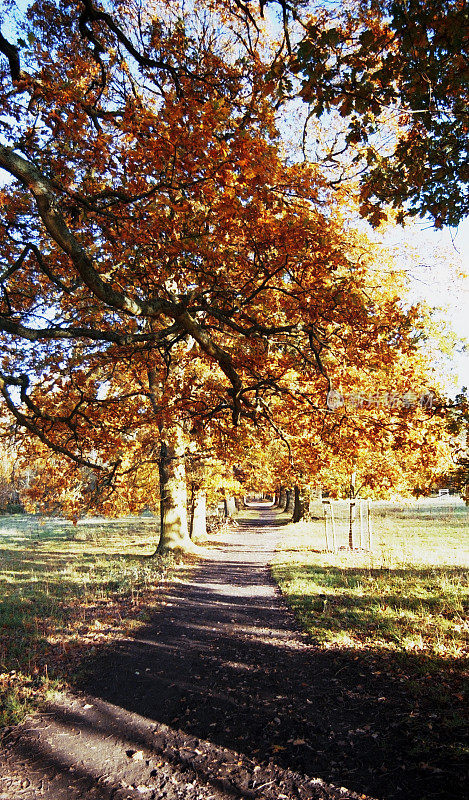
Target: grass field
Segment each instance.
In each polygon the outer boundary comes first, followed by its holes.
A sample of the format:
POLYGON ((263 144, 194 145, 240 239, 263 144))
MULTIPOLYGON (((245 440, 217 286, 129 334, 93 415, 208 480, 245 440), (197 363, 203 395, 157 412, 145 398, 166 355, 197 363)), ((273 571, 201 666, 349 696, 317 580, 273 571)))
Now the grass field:
MULTIPOLYGON (((348 538, 346 519, 338 520, 338 552, 325 552, 325 532, 323 519, 284 526, 285 534, 272 568, 274 576, 287 600, 314 642, 323 648, 339 648, 353 659, 360 658, 376 664, 376 674, 386 674, 413 699, 409 702, 417 747, 463 757, 467 747, 464 731, 465 692, 467 688, 468 617, 469 511, 462 503, 434 500, 404 505, 376 502, 373 509, 373 548, 350 551, 344 545, 348 538)), ((323 512, 318 505, 317 517, 323 512)))
MULTIPOLYGON (((407 506, 384 503, 375 503, 372 512, 372 548, 351 551, 346 548, 347 528, 344 508, 337 507, 337 552, 325 552, 325 532, 323 519, 289 526, 273 569, 274 575, 294 609, 314 638, 323 643, 332 643, 360 648, 366 646, 425 652, 429 655, 460 657, 467 653, 469 627, 467 618, 469 550, 469 510, 462 504, 431 501, 407 506)), ((323 512, 318 505, 317 517, 323 512)))
POLYGON ((142 558, 153 553, 158 539, 158 526, 155 518, 145 516, 115 520, 85 519, 75 527, 66 520, 16 515, 0 517, 0 725, 14 723, 79 666, 83 655, 110 638, 122 635, 145 620, 146 608, 154 600, 154 588, 174 563, 171 557, 142 558))

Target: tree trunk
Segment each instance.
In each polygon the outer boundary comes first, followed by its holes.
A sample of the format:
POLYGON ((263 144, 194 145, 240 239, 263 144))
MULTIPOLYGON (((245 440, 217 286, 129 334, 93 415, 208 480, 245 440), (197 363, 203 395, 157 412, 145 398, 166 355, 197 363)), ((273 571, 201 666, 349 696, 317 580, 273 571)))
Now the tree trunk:
POLYGON ((283 512, 285 508, 286 498, 286 494, 285 487, 281 486, 280 485, 279 493, 278 506, 283 512))
POLYGON ((292 491, 291 489, 287 489, 286 492, 286 499, 284 511, 287 512, 290 510, 291 501, 292 491))
POLYGON ((198 538, 203 539, 207 536, 206 518, 206 493, 199 489, 193 488, 191 512, 190 538, 193 540, 198 538))
POLYGON ((237 510, 236 508, 235 497, 225 494, 224 502, 225 510, 225 514, 226 518, 230 518, 234 516, 237 510))
POLYGON ((293 509, 292 522, 299 522, 303 518, 304 514, 304 510, 303 503, 301 498, 299 486, 295 484, 294 489, 294 505, 293 509))
POLYGON ((175 551, 193 551, 194 547, 189 536, 187 513, 187 496, 185 463, 184 459, 185 451, 185 445, 183 433, 179 427, 175 426, 161 432, 161 443, 159 465, 160 489, 160 509, 161 531, 158 552, 175 551))

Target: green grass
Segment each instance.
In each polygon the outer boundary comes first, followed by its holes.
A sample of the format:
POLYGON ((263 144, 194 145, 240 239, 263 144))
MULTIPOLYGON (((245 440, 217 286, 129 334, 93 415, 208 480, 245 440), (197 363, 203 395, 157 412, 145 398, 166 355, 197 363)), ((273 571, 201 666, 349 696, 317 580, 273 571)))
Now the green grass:
POLYGON ((324 522, 320 520, 288 526, 273 568, 273 574, 290 603, 309 632, 319 642, 358 648, 366 647, 418 652, 441 657, 460 658, 467 653, 469 627, 468 622, 469 510, 462 506, 449 507, 434 503, 405 506, 377 504, 373 511, 373 528, 372 549, 350 551, 344 547, 347 536, 345 518, 338 522, 338 540, 341 546, 336 553, 325 552, 324 522))
POLYGON ((93 519, 82 521, 76 528, 66 520, 20 515, 0 517, 0 725, 15 723, 78 667, 83 655, 103 643, 126 633, 145 619, 154 588, 174 562, 171 557, 141 558, 153 553, 159 535, 156 519, 146 516, 116 520, 93 519))
POLYGON ((373 514, 373 548, 349 551, 344 545, 349 537, 345 519, 339 521, 337 533, 339 547, 337 552, 325 552, 324 520, 285 525, 283 539, 272 568, 274 578, 305 629, 320 649, 335 649, 352 663, 366 663, 373 674, 385 678, 388 693, 395 698, 396 710, 403 731, 411 732, 413 757, 437 768, 461 769, 468 756, 465 717, 467 694, 469 527, 469 510, 461 505, 448 506, 436 501, 405 506, 388 503, 377 504, 373 514))

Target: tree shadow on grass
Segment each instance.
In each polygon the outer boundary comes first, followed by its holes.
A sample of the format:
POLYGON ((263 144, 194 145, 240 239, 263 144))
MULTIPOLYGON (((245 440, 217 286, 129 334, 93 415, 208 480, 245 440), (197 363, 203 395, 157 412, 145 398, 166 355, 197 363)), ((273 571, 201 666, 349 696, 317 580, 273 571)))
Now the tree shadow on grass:
MULTIPOLYGON (((85 690, 99 708, 111 707, 123 727, 121 735, 131 737, 136 714, 147 725, 165 728, 164 759, 180 759, 183 737, 192 736, 213 748, 213 762, 220 761, 217 748, 223 747, 254 764, 274 764, 388 800, 450 800, 463 796, 464 781, 459 718, 455 710, 415 695, 411 684, 418 665, 420 675, 435 664, 424 657, 410 654, 405 668, 383 648, 365 650, 315 646, 298 630, 292 613, 285 607, 264 566, 268 547, 260 533, 267 530, 269 521, 253 529, 252 520, 240 528, 238 541, 224 554, 215 551, 212 563, 201 562, 187 585, 173 582, 166 587, 163 612, 152 612, 152 619, 135 637, 98 647, 88 657, 85 671, 75 685, 85 690)), ((68 722, 86 738, 90 717, 81 720, 77 717, 68 722)), ((101 719, 98 729, 112 734, 114 724, 111 718, 108 729, 101 719)), ((429 672, 428 688, 432 686, 434 672, 429 672)), ((450 665, 441 658, 439 669, 450 665)))
MULTIPOLYGON (((431 663, 422 656, 411 656, 404 669, 385 650, 360 651, 342 648, 327 649, 308 645, 281 604, 272 600, 264 569, 231 559, 220 564, 199 567, 196 582, 186 586, 170 585, 165 613, 157 616, 134 640, 121 642, 89 663, 90 678, 81 685, 109 703, 264 762, 273 760, 279 765, 381 797, 420 800, 424 797, 455 798, 461 790, 457 716, 452 710, 451 727, 439 715, 439 709, 416 699, 409 686, 414 672, 422 674, 431 663)), ((441 658, 440 668, 448 667, 448 662, 441 658)))
POLYGON ((320 630, 326 635, 349 634, 363 641, 388 640, 403 646, 413 637, 423 647, 422 635, 435 640, 442 652, 446 643, 450 652, 453 646, 463 648, 467 640, 463 631, 467 608, 467 593, 461 589, 467 585, 467 571, 461 567, 401 568, 379 569, 293 564, 279 564, 275 568, 275 574, 281 585, 288 585, 289 602, 315 634, 320 630))

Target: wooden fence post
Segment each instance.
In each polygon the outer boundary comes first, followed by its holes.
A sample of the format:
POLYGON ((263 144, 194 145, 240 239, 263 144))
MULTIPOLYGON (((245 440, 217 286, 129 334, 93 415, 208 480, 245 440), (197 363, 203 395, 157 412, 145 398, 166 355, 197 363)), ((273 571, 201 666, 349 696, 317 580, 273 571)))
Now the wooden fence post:
POLYGON ((364 537, 364 522, 363 505, 364 501, 360 499, 360 549, 363 549, 364 545, 363 543, 364 537))
POLYGON ((329 551, 328 525, 328 515, 327 511, 328 501, 322 501, 323 505, 325 529, 326 551, 329 551))
POLYGON ((335 521, 333 504, 333 500, 330 501, 331 512, 331 516, 332 536, 332 540, 334 554, 336 551, 336 546, 335 525, 335 521))
POLYGON ((369 549, 371 552, 372 546, 372 527, 371 506, 371 502, 372 501, 368 500, 367 514, 368 520, 368 541, 369 549))
POLYGON ((350 499, 350 503, 349 526, 349 547, 352 551, 354 546, 353 533, 353 524, 355 519, 356 505, 355 500, 350 499))

